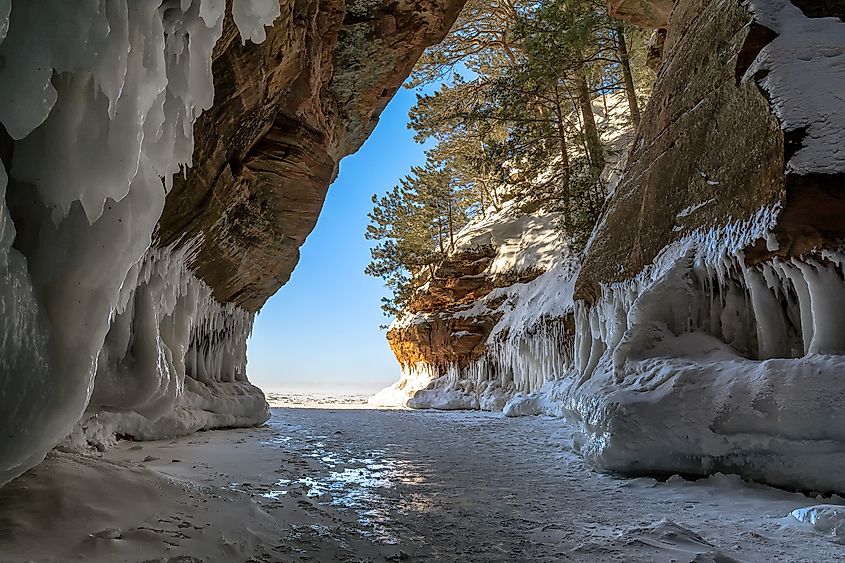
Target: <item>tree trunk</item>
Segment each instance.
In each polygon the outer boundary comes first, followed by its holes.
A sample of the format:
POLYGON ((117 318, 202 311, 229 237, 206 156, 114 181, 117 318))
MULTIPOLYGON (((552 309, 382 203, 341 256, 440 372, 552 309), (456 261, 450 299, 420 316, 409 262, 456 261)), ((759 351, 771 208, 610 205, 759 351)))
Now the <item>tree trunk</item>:
POLYGON ((594 171, 601 172, 605 164, 602 152, 602 147, 595 120, 592 108, 590 90, 586 78, 583 67, 579 71, 576 79, 578 90, 578 98, 586 142, 589 155, 589 160, 594 171))
POLYGON ((500 211, 501 207, 495 189, 489 189, 489 168, 488 157, 483 137, 482 138, 481 131, 476 124, 476 131, 478 135, 479 142, 481 153, 484 159, 482 164, 483 186, 484 191, 487 192, 489 200, 495 211, 500 211))
POLYGON ((452 199, 452 195, 450 192, 449 198, 450 198, 447 204, 448 214, 448 227, 450 244, 449 245, 450 252, 454 250, 454 231, 453 210, 454 208, 452 199))
POLYGON ((441 256, 445 256, 444 240, 445 236, 444 231, 444 227, 442 213, 441 214, 437 221, 438 237, 438 244, 441 256))
POLYGON ((608 114, 607 95, 607 89, 605 86, 608 82, 608 76, 606 76, 604 68, 602 70, 602 78, 603 84, 601 89, 602 93, 602 99, 605 118, 607 118, 608 114))
POLYGON ((624 27, 619 23, 615 28, 615 32, 617 45, 617 52, 623 75, 625 89, 627 97, 632 124, 637 128, 640 122, 640 114, 636 92, 630 65, 630 61, 627 47, 624 35, 624 27))
POLYGON ((562 105, 558 84, 556 84, 554 90, 555 96, 557 131, 561 162, 563 173, 562 184, 564 208, 564 229, 568 235, 571 231, 571 199, 570 184, 571 168, 568 151, 565 128, 563 103, 562 105))

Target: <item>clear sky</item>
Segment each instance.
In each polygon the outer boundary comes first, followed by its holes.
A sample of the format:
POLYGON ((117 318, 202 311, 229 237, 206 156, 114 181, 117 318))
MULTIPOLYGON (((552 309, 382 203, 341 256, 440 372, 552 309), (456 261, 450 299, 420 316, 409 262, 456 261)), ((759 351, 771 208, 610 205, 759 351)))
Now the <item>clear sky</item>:
POLYGON ((380 309, 381 298, 385 293, 381 280, 365 276, 363 271, 369 261, 370 242, 364 239, 372 193, 383 194, 409 172, 410 166, 424 163, 424 146, 414 143, 412 131, 406 128, 409 110, 415 102, 414 91, 401 89, 384 111, 374 132, 361 149, 341 162, 339 176, 331 187, 317 226, 302 248, 300 261, 289 282, 272 297, 258 315, 248 349, 248 374, 251 381, 266 391, 374 392, 398 379, 399 367, 387 344, 384 331, 378 326, 389 322, 380 309))

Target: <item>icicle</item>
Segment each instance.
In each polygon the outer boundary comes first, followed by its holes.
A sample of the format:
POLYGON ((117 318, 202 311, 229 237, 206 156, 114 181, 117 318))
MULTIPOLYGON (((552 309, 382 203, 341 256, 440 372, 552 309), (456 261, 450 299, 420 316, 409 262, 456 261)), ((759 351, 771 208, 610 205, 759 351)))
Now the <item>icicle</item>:
MULTIPOLYGON (((26 408, 0 410, 0 425, 6 430, 0 440, 0 485, 35 464, 71 429, 83 412, 94 389, 96 361, 112 325, 112 345, 125 348, 126 331, 130 331, 138 347, 152 351, 137 368, 155 374, 155 379, 139 381, 138 407, 148 413, 160 413, 180 397, 183 373, 195 369, 210 377, 243 381, 243 368, 237 365, 250 323, 221 319, 210 304, 205 312, 175 311, 183 291, 165 280, 151 280, 138 264, 147 251, 172 175, 191 162, 193 150, 193 123, 213 102, 211 52, 222 31, 224 0, 167 0, 156 2, 117 0, 42 0, 38 2, 0 0, 0 120, 14 141, 7 194, 0 209, 2 236, 12 231, 12 215, 18 249, 0 248, 0 304, 6 313, 5 334, 21 336, 4 340, 3 356, 13 363, 0 372, 0 383, 8 400, 26 408), (197 323, 216 332, 194 350, 182 351, 185 324, 192 313, 209 319, 197 323), (159 302, 155 290, 173 288, 169 302, 159 302), (180 321, 160 317, 165 310, 181 316, 180 321), (13 214, 7 211, 6 200, 15 202, 13 214)), ((262 31, 248 30, 254 42, 264 36, 263 26, 274 21, 268 2, 247 1, 262 31)), ((250 406, 260 411, 263 398, 250 406)))
POLYGON ((280 14, 280 5, 279 0, 234 0, 233 7, 233 18, 240 32, 244 45, 247 40, 257 43, 263 42, 267 38, 263 27, 271 25, 280 14))
POLYGON ((763 275, 755 269, 749 269, 743 265, 743 272, 746 284, 749 289, 756 327, 758 347, 757 355, 759 359, 764 359, 788 356, 789 350, 786 329, 787 324, 777 300, 764 282, 763 275))
POLYGON ((845 284, 842 279, 842 275, 835 267, 825 266, 817 262, 796 262, 804 277, 810 296, 810 300, 813 322, 812 338, 807 349, 808 353, 829 354, 838 354, 845 353, 845 284))

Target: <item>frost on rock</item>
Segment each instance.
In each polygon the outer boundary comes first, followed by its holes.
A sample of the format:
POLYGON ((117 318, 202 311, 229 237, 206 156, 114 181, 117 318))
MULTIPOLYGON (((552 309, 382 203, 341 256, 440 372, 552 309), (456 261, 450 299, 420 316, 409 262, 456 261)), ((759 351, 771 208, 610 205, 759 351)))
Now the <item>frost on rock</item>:
MULTIPOLYGON (((191 163, 194 120, 213 103, 211 52, 222 31, 225 3, 221 0, 167 0, 159 2, 45 0, 40 2, 0 0, 0 119, 6 131, 2 139, 4 197, 0 201, 0 290, 4 332, 0 352, 0 428, 0 484, 40 462, 47 451, 68 435, 93 397, 98 405, 123 408, 152 420, 180 404, 202 409, 215 401, 195 398, 229 382, 245 397, 242 410, 259 409, 239 420, 259 420, 265 408, 260 392, 244 382, 242 348, 251 320, 212 302, 208 289, 175 274, 152 273, 166 256, 147 250, 173 174, 191 163), (204 377, 215 385, 193 393, 204 377), (117 381, 132 382, 120 398, 117 381)), ((259 9, 260 20, 267 23, 268 14, 259 9)))

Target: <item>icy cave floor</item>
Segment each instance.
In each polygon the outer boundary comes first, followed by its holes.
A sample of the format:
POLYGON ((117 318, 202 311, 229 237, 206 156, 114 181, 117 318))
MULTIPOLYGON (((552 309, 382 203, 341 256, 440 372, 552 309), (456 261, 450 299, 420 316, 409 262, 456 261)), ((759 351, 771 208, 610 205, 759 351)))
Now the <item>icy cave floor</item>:
POLYGON ((275 408, 271 420, 262 428, 201 433, 180 440, 138 443, 123 441, 100 461, 61 452, 0 491, 0 560, 5 561, 272 561, 437 561, 486 562, 607 561, 702 562, 845 561, 845 547, 788 515, 794 509, 824 502, 843 503, 843 499, 818 500, 722 476, 691 482, 675 477, 665 482, 600 475, 583 464, 572 448, 573 430, 562 420, 535 417, 508 419, 490 413, 381 410, 275 408))

